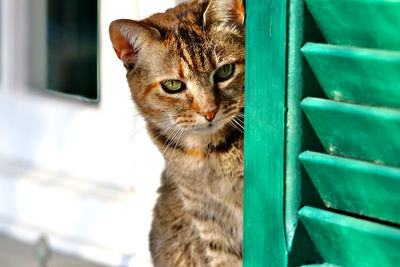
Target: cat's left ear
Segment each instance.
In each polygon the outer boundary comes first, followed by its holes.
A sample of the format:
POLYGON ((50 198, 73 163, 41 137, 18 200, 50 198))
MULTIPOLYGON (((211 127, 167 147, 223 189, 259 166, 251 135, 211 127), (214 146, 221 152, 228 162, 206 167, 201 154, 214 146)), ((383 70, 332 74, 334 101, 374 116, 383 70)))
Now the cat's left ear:
POLYGON ((206 27, 208 27, 212 24, 217 23, 224 23, 228 24, 232 23, 235 24, 244 25, 245 14, 245 10, 243 4, 243 0, 210 0, 209 4, 206 10, 203 15, 203 22, 206 27))
POLYGON ((149 44, 156 40, 160 39, 160 34, 158 30, 143 23, 137 21, 122 19, 114 21, 110 24, 109 30, 110 38, 112 42, 114 50, 121 61, 123 61, 124 65, 128 67, 133 67, 139 55, 140 51, 149 44))

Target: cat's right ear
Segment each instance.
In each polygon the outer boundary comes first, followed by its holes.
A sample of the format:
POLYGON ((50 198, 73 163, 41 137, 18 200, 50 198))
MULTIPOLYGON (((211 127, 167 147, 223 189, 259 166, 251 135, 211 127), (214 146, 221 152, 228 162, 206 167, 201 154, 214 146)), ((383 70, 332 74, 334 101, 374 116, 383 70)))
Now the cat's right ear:
POLYGON ((229 24, 244 25, 245 13, 244 5, 243 4, 243 0, 210 0, 207 8, 203 15, 203 25, 210 27, 212 24, 219 23, 229 24))
POLYGON ((122 19, 114 21, 110 24, 109 30, 110 38, 112 42, 114 50, 119 58, 123 62, 126 67, 132 68, 136 62, 139 51, 147 45, 155 40, 160 39, 160 34, 158 30, 154 28, 137 21, 122 19))

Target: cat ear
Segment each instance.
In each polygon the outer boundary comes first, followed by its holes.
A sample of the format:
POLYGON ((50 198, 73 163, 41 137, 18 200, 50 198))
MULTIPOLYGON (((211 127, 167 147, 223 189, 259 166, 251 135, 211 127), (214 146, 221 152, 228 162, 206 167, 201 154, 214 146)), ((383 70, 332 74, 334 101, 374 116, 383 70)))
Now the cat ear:
POLYGON ((132 67, 137 59, 137 55, 141 49, 150 43, 156 40, 160 39, 160 34, 158 30, 140 22, 131 20, 122 19, 114 21, 110 24, 109 30, 110 38, 112 42, 114 50, 119 58, 124 64, 126 66, 132 67))
POLYGON ((208 27, 214 23, 231 23, 243 25, 244 24, 245 12, 242 0, 210 0, 209 4, 206 10, 203 15, 204 25, 208 27))

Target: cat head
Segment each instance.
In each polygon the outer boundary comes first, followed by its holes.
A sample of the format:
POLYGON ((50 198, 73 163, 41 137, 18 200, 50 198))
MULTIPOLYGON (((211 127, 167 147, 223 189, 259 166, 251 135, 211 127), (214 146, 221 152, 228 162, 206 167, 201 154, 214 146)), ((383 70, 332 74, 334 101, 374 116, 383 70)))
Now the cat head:
POLYGON ((113 21, 110 27, 110 35, 115 52, 126 68, 129 86, 134 100, 142 114, 151 127, 166 131, 176 129, 189 133, 198 134, 214 134, 228 127, 232 127, 243 118, 244 98, 245 44, 244 9, 241 0, 200 0, 183 3, 163 13, 156 14, 142 21, 124 20, 113 21))

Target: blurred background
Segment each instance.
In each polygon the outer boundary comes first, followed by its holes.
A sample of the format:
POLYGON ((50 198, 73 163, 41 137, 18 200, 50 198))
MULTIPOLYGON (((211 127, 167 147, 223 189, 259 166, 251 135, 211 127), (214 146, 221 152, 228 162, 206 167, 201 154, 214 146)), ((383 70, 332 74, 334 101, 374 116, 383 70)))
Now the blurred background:
POLYGON ((123 18, 140 19, 156 12, 161 12, 183 1, 174 0, 0 0, 0 266, 39 266, 37 258, 45 259, 51 256, 47 266, 143 266, 150 266, 147 237, 160 174, 163 167, 162 157, 149 140, 143 122, 132 104, 123 66, 115 54, 108 36, 108 26, 112 20, 123 18))

